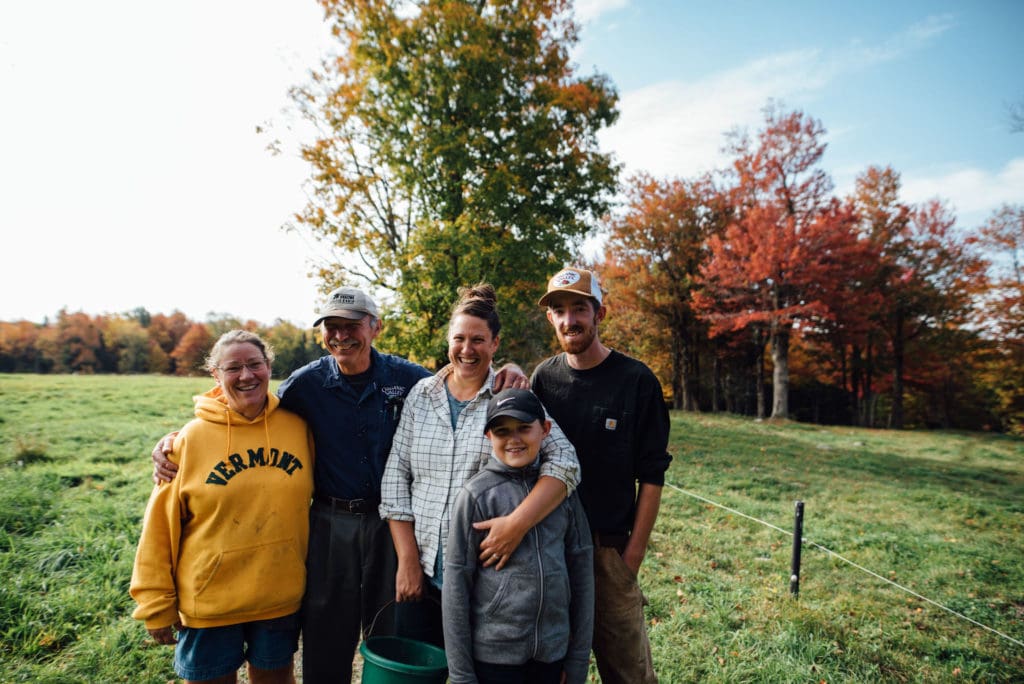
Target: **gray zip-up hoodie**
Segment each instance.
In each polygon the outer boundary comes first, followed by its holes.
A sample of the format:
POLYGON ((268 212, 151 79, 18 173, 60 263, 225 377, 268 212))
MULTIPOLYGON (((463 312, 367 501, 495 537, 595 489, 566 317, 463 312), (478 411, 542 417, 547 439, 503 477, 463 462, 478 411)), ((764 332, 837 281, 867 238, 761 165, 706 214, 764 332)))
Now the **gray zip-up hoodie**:
POLYGON ((486 532, 474 530, 472 523, 510 514, 527 495, 538 479, 537 467, 511 468, 492 455, 483 470, 469 479, 455 501, 445 555, 442 601, 445 644, 451 684, 476 683, 473 659, 489 663, 517 665, 532 659, 549 663, 563 658, 568 683, 581 684, 586 681, 593 628, 594 588, 592 539, 584 512, 577 496, 572 495, 529 532, 501 571, 480 565, 477 551, 486 532))

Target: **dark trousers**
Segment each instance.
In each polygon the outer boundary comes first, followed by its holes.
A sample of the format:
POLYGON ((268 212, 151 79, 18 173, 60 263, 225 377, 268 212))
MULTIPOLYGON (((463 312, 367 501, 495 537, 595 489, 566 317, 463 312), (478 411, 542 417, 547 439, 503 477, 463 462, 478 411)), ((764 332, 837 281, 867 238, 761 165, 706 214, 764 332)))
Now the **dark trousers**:
POLYGON ((395 582, 397 562, 388 525, 374 512, 358 514, 334 510, 315 501, 310 508, 310 534, 307 558, 307 582, 302 612, 303 680, 306 684, 351 682, 352 663, 361 631, 367 636, 393 635, 395 582))
POLYGON ((535 660, 531 660, 526 663, 519 665, 509 665, 489 663, 474 661, 474 669, 480 684, 560 684, 563 667, 563 660, 552 663, 545 663, 535 660))
POLYGON ((425 577, 426 587, 424 593, 424 598, 418 601, 409 601, 397 603, 395 607, 395 633, 399 636, 427 643, 444 648, 444 640, 441 601, 441 592, 425 577))

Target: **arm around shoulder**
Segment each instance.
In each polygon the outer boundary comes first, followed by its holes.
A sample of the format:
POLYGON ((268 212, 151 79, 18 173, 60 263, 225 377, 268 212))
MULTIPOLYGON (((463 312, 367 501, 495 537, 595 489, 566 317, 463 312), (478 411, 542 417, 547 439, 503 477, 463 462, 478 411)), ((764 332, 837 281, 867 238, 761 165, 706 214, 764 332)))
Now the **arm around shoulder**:
POLYGON ((564 483, 566 490, 565 495, 569 496, 574 492, 580 481, 580 467, 575 448, 555 421, 551 418, 551 427, 550 434, 542 441, 540 456, 541 460, 540 469, 541 476, 549 476, 559 480, 564 483))

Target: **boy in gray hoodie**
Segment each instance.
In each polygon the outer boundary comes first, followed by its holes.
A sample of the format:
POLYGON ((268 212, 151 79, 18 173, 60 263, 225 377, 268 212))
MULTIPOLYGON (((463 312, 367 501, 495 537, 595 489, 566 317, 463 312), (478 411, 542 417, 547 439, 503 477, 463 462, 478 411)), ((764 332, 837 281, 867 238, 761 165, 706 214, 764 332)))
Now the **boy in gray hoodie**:
POLYGON ((592 636, 594 600, 592 539, 584 511, 575 495, 571 496, 530 531, 501 571, 482 565, 476 554, 485 531, 474 530, 473 523, 512 513, 538 480, 537 457, 541 442, 552 427, 540 400, 530 390, 510 389, 495 394, 488 403, 485 431, 492 443, 493 454, 484 468, 467 482, 455 501, 446 549, 442 601, 444 638, 451 684, 487 683, 559 684, 564 671, 568 684, 581 684, 586 680, 592 636))

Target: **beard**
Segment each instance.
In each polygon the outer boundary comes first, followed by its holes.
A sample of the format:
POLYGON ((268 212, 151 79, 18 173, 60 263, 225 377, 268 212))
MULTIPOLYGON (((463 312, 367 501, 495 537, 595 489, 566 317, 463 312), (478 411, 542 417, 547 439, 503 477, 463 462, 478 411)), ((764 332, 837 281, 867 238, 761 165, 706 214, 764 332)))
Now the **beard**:
POLYGON ((596 337, 596 330, 591 327, 585 327, 575 326, 564 332, 559 331, 557 337, 560 345, 563 351, 570 354, 580 354, 587 350, 592 344, 596 337), (574 333, 570 337, 565 333, 574 333))

